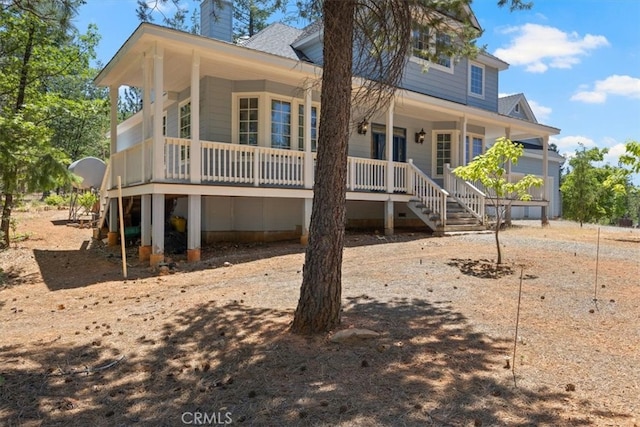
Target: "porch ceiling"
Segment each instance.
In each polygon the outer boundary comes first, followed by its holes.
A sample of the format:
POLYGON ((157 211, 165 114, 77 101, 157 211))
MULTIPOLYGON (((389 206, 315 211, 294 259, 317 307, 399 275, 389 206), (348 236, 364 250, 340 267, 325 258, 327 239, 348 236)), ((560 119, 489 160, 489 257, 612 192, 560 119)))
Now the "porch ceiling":
POLYGON ((312 78, 320 76, 321 70, 311 65, 290 60, 228 43, 149 24, 142 24, 134 33, 96 78, 96 83, 100 86, 120 86, 125 85, 139 87, 143 87, 143 64, 145 55, 152 57, 156 46, 163 48, 164 71, 163 76, 163 91, 182 91, 190 86, 192 59, 194 54, 200 55, 200 76, 209 75, 231 80, 268 80, 291 84, 292 80, 299 84, 312 78), (261 56, 260 60, 256 61, 256 56, 261 56))

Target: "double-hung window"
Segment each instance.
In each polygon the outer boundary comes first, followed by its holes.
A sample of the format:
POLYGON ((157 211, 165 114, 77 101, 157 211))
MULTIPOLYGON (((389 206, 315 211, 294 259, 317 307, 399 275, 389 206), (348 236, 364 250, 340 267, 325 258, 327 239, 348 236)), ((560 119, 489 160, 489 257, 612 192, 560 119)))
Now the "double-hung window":
POLYGON ((179 111, 179 137, 187 139, 191 138, 191 105, 190 101, 180 104, 179 111))
POLYGON ((471 62, 469 66, 469 91, 470 95, 477 97, 484 98, 485 74, 485 70, 483 66, 479 64, 471 62))
POLYGON ((484 142, 482 137, 472 135, 472 136, 467 135, 466 140, 467 146, 466 155, 467 153, 466 163, 470 162, 476 157, 483 154, 483 146, 484 142))
POLYGON ((291 103, 275 99, 271 101, 271 147, 274 148, 289 149, 291 146, 291 103))
MULTIPOLYGON (((305 108, 304 104, 298 104, 298 149, 302 151, 304 150, 304 140, 305 120, 304 116, 305 108)), ((313 106, 311 108, 311 150, 316 152, 317 148, 317 107, 313 106)))
POLYGON ((238 117, 239 119, 238 138, 240 144, 249 145, 258 145, 258 134, 259 112, 259 97, 242 97, 238 99, 239 103, 238 117))
POLYGON ((416 26, 413 31, 412 38, 412 52, 413 56, 424 60, 429 61, 439 69, 453 73, 453 61, 451 56, 446 53, 451 44, 451 38, 448 34, 431 29, 424 26, 416 26))
POLYGON ((450 164, 452 156, 451 157, 452 145, 452 133, 437 133, 435 140, 435 176, 443 176, 444 172, 445 164, 450 164))

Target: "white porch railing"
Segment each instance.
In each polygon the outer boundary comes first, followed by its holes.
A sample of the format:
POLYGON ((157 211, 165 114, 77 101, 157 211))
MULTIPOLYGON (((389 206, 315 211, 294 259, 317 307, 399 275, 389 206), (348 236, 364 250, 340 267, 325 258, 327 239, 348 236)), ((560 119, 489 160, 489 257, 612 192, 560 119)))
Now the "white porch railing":
POLYGON ((472 184, 460 178, 454 174, 449 164, 446 163, 444 173, 444 189, 470 213, 480 220, 481 223, 484 223, 485 213, 485 201, 486 195, 472 184))
POLYGON ((439 226, 445 226, 447 218, 446 208, 448 192, 443 189, 430 178, 414 165, 412 160, 410 159, 408 164, 409 180, 412 184, 413 189, 413 193, 430 213, 438 216, 439 226))
MULTIPOLYGON (((303 188, 305 184, 305 152, 301 151, 206 141, 201 141, 201 183, 213 183, 278 186, 303 188)), ((409 163, 393 162, 393 182, 389 189, 387 173, 389 161, 355 157, 348 157, 347 185, 348 191, 363 191, 412 193, 409 163)), ((140 143, 114 154, 111 159, 113 176, 121 175, 123 186, 139 184, 152 181, 153 162, 152 139, 140 143)), ((178 138, 164 138, 164 175, 153 180, 173 180, 189 182, 191 177, 191 140, 178 138)), ((315 153, 313 153, 312 172, 312 178, 315 174, 315 153)))

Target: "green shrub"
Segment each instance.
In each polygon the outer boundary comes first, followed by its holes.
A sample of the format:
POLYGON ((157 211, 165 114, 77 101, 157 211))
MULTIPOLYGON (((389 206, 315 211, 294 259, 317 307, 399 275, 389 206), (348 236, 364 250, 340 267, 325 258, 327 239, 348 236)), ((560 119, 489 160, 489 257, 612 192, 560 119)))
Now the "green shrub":
POLYGON ((79 195, 77 199, 78 205, 82 207, 86 212, 91 212, 94 206, 98 201, 98 196, 94 193, 90 192, 86 192, 79 195))
POLYGON ((65 205, 65 199, 63 196, 55 194, 51 194, 45 198, 45 201, 46 205, 50 206, 61 207, 65 205))

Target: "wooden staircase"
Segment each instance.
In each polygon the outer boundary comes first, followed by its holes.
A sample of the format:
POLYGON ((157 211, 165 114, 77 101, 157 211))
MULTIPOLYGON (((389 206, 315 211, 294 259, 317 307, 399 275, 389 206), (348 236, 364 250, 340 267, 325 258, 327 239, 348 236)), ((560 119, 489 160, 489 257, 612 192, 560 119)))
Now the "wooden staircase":
POLYGON ((409 161, 411 186, 413 190, 414 197, 408 202, 408 207, 419 218, 437 235, 486 231, 485 221, 485 195, 471 184, 455 176, 447 164, 445 178, 445 190, 416 167, 413 162, 409 161))
POLYGON ((486 231, 486 226, 477 218, 473 214, 469 213, 464 206, 452 197, 447 197, 446 204, 446 217, 443 222, 439 215, 417 199, 413 199, 408 203, 408 207, 433 231, 435 235, 443 236, 458 233, 464 233, 486 231))

